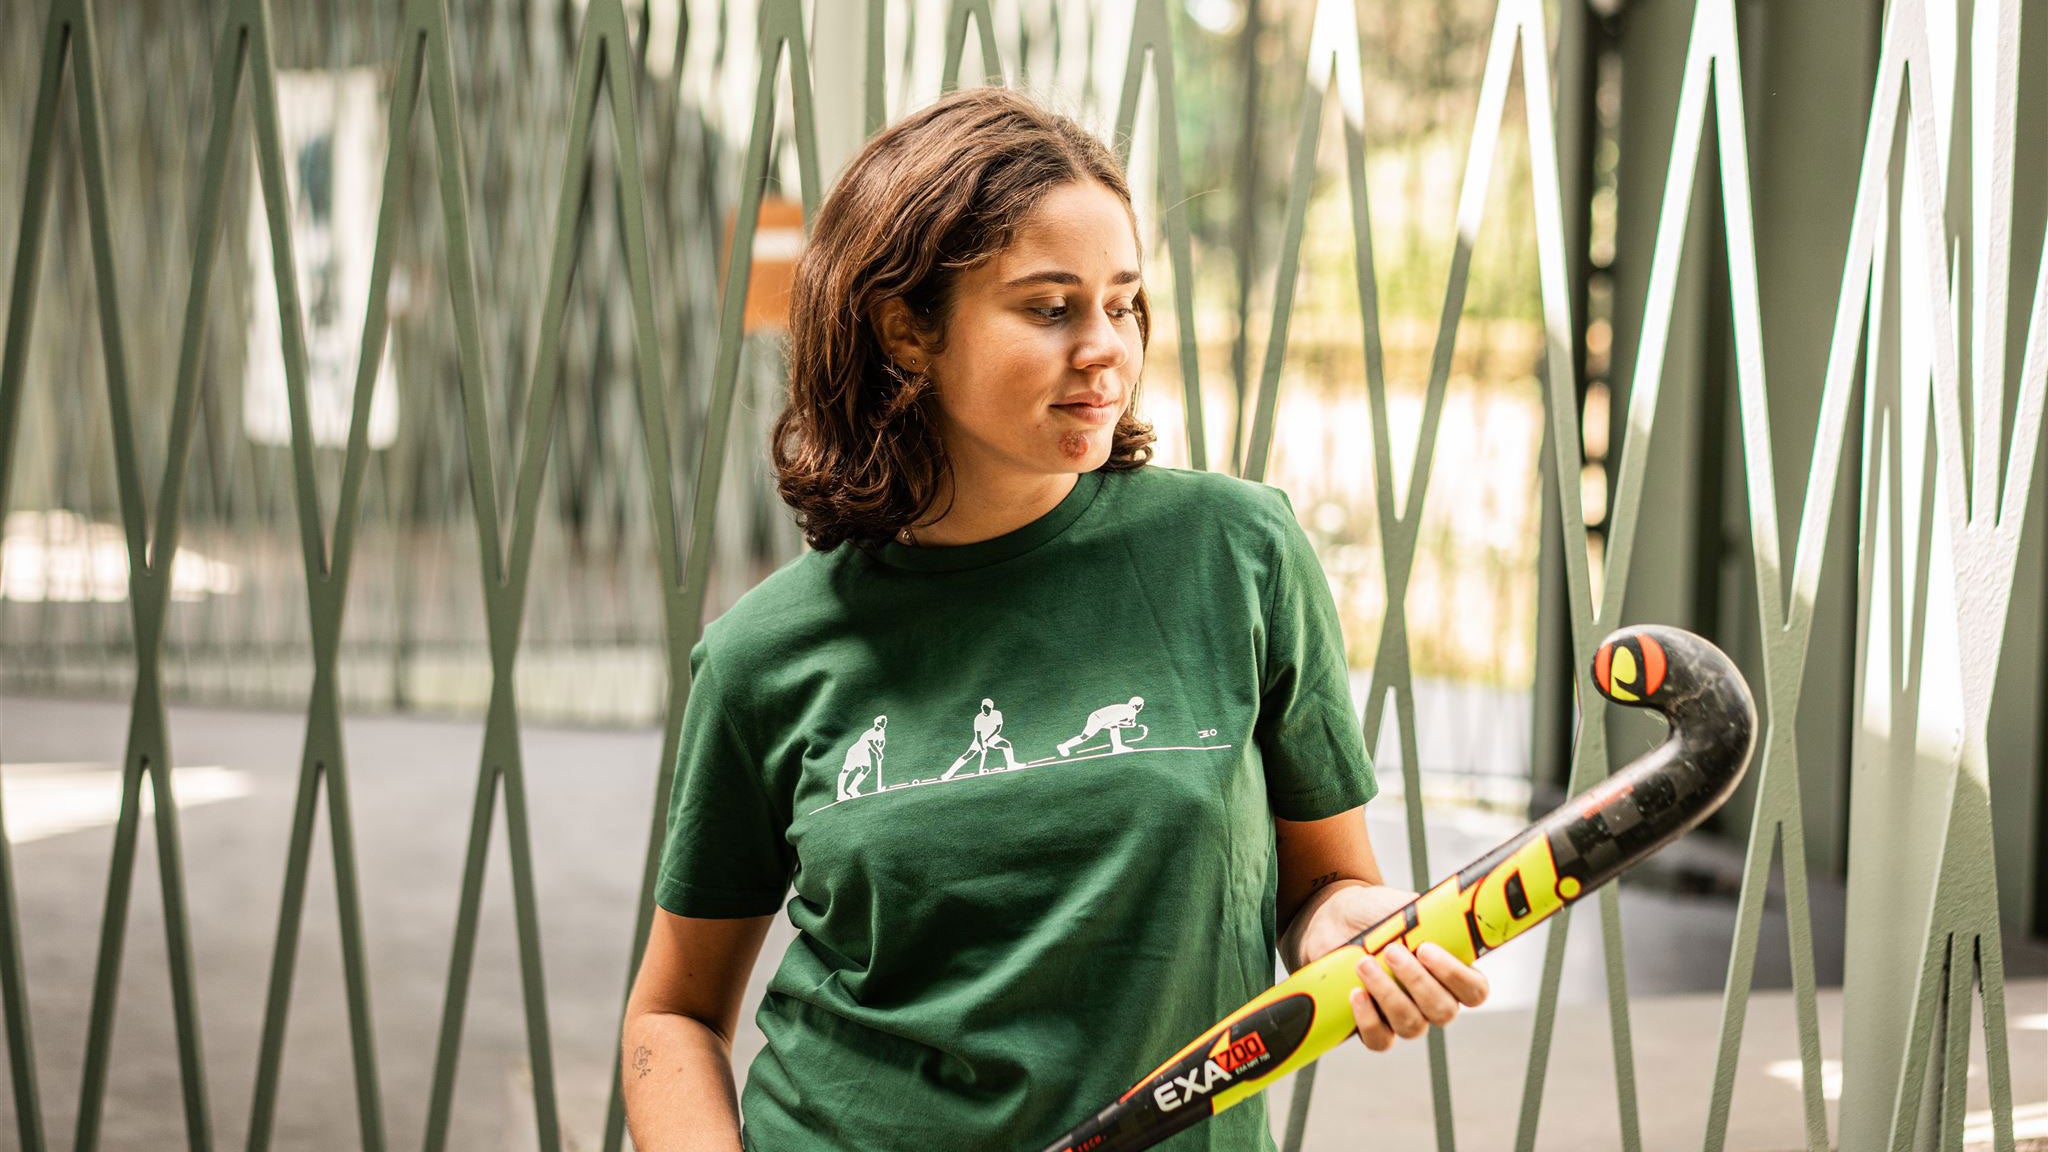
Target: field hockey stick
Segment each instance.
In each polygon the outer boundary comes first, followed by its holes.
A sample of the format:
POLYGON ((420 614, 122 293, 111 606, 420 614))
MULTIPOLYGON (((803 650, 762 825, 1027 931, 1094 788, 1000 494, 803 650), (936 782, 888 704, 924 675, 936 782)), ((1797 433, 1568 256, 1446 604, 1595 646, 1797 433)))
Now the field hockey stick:
POLYGON ((1661 713, 1671 727, 1667 741, 1427 891, 1391 915, 1236 1010, 1099 1112, 1045 1148, 1044 1152, 1139 1152, 1245 1100, 1329 1051, 1356 1031, 1348 994, 1361 985, 1356 966, 1369 955, 1385 966, 1383 951, 1397 941, 1412 950, 1432 942, 1469 964, 1621 874, 1701 822, 1727 799, 1747 768, 1755 740, 1755 709, 1749 690, 1728 656, 1700 637, 1674 628, 1640 625, 1612 633, 1599 648, 1592 667, 1593 683, 1608 700, 1661 713))

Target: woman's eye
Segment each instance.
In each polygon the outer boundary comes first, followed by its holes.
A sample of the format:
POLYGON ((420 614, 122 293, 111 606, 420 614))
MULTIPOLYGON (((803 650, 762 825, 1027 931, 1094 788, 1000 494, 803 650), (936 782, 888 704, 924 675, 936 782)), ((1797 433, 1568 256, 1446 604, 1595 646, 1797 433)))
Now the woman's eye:
MULTIPOLYGON (((1063 320, 1069 316, 1070 307, 1067 303, 1028 306, 1026 310, 1033 315, 1048 322, 1063 320)), ((1105 308, 1105 313, 1114 320, 1120 322, 1135 315, 1135 308, 1129 303, 1112 304, 1105 308)))

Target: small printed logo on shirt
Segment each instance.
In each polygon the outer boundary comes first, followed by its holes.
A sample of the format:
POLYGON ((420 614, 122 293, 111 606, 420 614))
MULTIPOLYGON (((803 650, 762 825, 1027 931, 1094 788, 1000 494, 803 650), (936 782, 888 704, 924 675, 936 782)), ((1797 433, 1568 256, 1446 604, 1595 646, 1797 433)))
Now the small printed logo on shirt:
MULTIPOLYGON (((997 773, 1028 770, 1048 765, 1145 752, 1209 752, 1229 749, 1232 745, 1206 743, 1184 746, 1147 745, 1151 728, 1138 719, 1146 706, 1143 697, 1134 695, 1125 700, 1106 704, 1089 712, 1074 735, 1055 746, 1054 754, 1033 760, 1019 760, 1016 749, 1004 734, 1004 715, 990 698, 982 698, 979 709, 969 721, 970 736, 965 750, 941 771, 930 765, 931 776, 911 771, 905 779, 885 780, 884 767, 888 716, 881 715, 845 749, 833 801, 818 809, 912 787, 935 785, 997 773)), ((1200 729, 1197 740, 1208 741, 1219 733, 1215 728, 1200 729)))

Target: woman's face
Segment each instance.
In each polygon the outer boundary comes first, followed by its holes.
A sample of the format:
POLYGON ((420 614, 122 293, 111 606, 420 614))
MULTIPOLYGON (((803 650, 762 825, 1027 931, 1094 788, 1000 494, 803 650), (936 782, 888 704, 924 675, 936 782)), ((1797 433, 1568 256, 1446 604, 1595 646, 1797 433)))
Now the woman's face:
POLYGON ((1120 197, 1095 181, 1077 181, 1051 189, 1000 254, 960 275, 944 332, 944 351, 929 359, 941 434, 957 473, 985 481, 1005 474, 1020 478, 1095 470, 1108 459, 1118 418, 1127 409, 1144 361, 1134 300, 1140 288, 1139 255, 1131 217, 1120 197))

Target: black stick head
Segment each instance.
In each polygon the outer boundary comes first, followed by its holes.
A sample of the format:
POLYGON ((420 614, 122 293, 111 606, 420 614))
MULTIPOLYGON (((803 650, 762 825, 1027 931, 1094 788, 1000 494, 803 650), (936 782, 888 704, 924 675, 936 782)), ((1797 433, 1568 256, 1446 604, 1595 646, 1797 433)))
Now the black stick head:
POLYGON ((1731 660, 1715 645, 1696 635, 1673 627, 1638 625, 1617 630, 1604 639, 1595 654, 1591 669, 1595 687, 1609 700, 1625 706, 1650 709, 1663 715, 1671 725, 1672 737, 1663 751, 1730 787, 1745 771, 1754 747, 1757 726, 1755 707, 1749 688, 1731 660))

